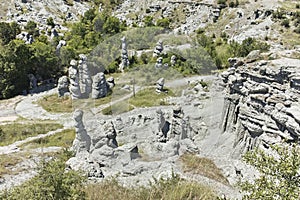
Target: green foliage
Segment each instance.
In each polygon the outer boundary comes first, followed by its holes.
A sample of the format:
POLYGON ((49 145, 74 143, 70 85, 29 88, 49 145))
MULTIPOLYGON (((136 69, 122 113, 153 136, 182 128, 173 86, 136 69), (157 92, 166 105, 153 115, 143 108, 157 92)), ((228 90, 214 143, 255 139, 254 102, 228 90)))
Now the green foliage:
POLYGON ((59 72, 62 70, 58 67, 60 66, 59 62, 59 58, 56 56, 54 47, 53 47, 42 42, 36 41, 30 45, 29 46, 32 55, 31 60, 32 63, 30 71, 31 70, 33 74, 37 74, 43 78, 44 79, 54 78, 60 75, 59 72))
POLYGON ((151 16, 145 16, 143 20, 145 28, 146 27, 148 27, 155 26, 153 22, 153 17, 151 16))
POLYGON ((66 166, 65 163, 68 158, 69 158, 66 153, 65 153, 47 162, 44 159, 41 163, 38 170, 38 175, 21 185, 10 190, 0 193, 0 199, 13 200, 25 199, 38 200, 47 200, 51 199, 64 200, 70 199, 79 200, 85 200, 85 193, 83 190, 84 177, 79 174, 79 173, 72 170, 65 171, 66 166))
POLYGON ((31 148, 42 148, 54 146, 58 147, 69 148, 71 147, 75 138, 75 130, 73 129, 66 129, 61 132, 50 136, 37 139, 32 141, 28 143, 23 144, 22 147, 31 148))
POLYGON ((56 123, 46 122, 34 122, 26 124, 22 123, 14 123, 10 124, 2 125, 0 127, 2 131, 2 136, 0 142, 0 146, 3 146, 14 143, 16 141, 22 140, 32 136, 35 136, 41 134, 45 134, 49 132, 50 131, 56 130, 63 127, 62 126, 62 125, 56 123))
POLYGON ((172 91, 168 89, 164 89, 165 91, 165 92, 158 94, 155 90, 155 88, 148 88, 138 92, 135 96, 129 99, 129 104, 133 105, 135 107, 150 107, 154 106, 165 105, 167 104, 164 99, 171 96, 175 96, 173 92, 172 91))
POLYGON ((39 36, 39 29, 38 31, 36 22, 32 21, 28 21, 25 27, 24 26, 25 30, 27 30, 29 35, 33 35, 34 37, 39 36))
POLYGON ((299 172, 300 162, 300 154, 299 147, 295 146, 289 147, 271 146, 274 156, 271 155, 261 150, 257 150, 251 151, 245 154, 243 158, 247 163, 253 165, 260 173, 260 177, 251 182, 248 181, 241 183, 241 187, 246 193, 243 199, 271 199, 290 200, 294 200, 299 199, 300 191, 299 184, 300 186, 300 176, 299 172))
POLYGON ((220 4, 226 4, 227 2, 227 0, 218 0, 217 3, 220 4))
POLYGON ((208 36, 203 33, 199 33, 201 34, 197 34, 197 40, 198 44, 199 44, 204 47, 204 48, 211 57, 218 69, 228 67, 228 61, 227 63, 228 58, 233 57, 244 57, 248 55, 251 51, 255 50, 259 50, 263 52, 268 51, 270 46, 266 43, 265 42, 261 42, 253 38, 249 38, 245 39, 240 45, 238 42, 233 41, 228 44, 227 43, 227 37, 225 34, 221 34, 221 37, 219 37, 214 40, 213 37, 208 36))
POLYGON ((0 39, 2 40, 2 44, 4 45, 8 44, 8 43, 16 38, 16 35, 20 33, 20 29, 19 25, 15 22, 10 23, 0 22, 0 39))
POLYGON ((289 19, 284 19, 281 23, 281 25, 285 27, 285 28, 289 28, 290 27, 290 23, 289 19))
POLYGON ((161 18, 163 19, 158 19, 156 22, 156 26, 162 27, 166 29, 169 29, 170 27, 170 19, 168 18, 161 18))
POLYGON ((51 26, 53 29, 55 26, 55 25, 54 21, 52 17, 49 17, 47 20, 47 25, 51 26))

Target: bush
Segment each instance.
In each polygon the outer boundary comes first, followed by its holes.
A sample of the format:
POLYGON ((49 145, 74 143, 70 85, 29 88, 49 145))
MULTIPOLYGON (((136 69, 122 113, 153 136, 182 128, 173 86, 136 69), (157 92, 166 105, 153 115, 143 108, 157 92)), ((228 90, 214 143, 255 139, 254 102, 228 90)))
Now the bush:
POLYGON ((156 23, 156 25, 164 28, 169 29, 170 27, 170 19, 166 18, 161 18, 163 19, 158 19, 156 23))
POLYGON ((299 147, 294 146, 290 147, 271 146, 272 153, 274 156, 266 153, 261 150, 257 150, 251 151, 245 154, 243 158, 247 163, 253 165, 260 173, 260 177, 253 182, 248 181, 241 183, 241 187, 246 193, 243 199, 276 199, 280 200, 299 199, 300 191, 299 184, 300 186, 300 175, 299 171, 300 163, 300 152, 299 147))
POLYGON ((52 17, 49 17, 47 20, 47 25, 51 26, 53 29, 55 26, 55 25, 54 21, 52 17))
POLYGON ((144 25, 145 23, 145 27, 149 27, 154 26, 153 19, 153 17, 151 16, 147 16, 143 19, 144 25))
POLYGON ((285 27, 285 28, 289 28, 290 26, 289 22, 290 23, 289 19, 284 19, 281 23, 281 25, 285 27))
POLYGON ((39 200, 54 199, 64 200, 71 199, 78 200, 85 199, 85 193, 83 190, 84 177, 79 174, 79 173, 72 170, 65 171, 66 166, 65 163, 69 157, 71 153, 66 152, 47 162, 43 161, 40 163, 37 176, 21 185, 21 186, 16 187, 11 190, 5 191, 1 194, 0 192, 0 199, 12 200, 23 199, 39 200))

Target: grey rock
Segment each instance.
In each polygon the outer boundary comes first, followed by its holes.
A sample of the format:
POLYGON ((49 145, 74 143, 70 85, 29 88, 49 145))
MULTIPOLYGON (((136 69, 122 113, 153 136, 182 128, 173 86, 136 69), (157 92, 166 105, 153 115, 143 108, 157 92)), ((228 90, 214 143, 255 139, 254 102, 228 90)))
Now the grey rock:
POLYGON ((57 87, 58 91, 58 97, 62 97, 69 93, 69 83, 68 78, 67 76, 63 76, 59 78, 58 81, 57 87))
POLYGON ((103 72, 100 72, 95 75, 93 79, 92 90, 92 98, 95 99, 102 98, 107 96, 109 91, 109 86, 105 78, 105 76, 103 72))

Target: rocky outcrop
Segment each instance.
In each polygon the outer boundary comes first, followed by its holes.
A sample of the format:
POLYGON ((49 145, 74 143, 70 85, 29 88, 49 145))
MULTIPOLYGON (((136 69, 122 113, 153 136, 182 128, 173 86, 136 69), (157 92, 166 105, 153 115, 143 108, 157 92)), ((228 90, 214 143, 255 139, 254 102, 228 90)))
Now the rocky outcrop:
POLYGON ((299 80, 300 70, 295 66, 290 66, 286 64, 285 59, 280 62, 274 62, 274 64, 270 61, 261 61, 247 64, 239 65, 235 62, 231 63, 232 67, 221 75, 227 89, 226 94, 223 116, 223 131, 231 132, 236 135, 235 145, 236 149, 236 153, 240 153, 256 147, 268 147, 269 145, 281 142, 297 142, 300 135, 300 122, 299 118, 300 104, 299 99, 300 95, 299 80))
POLYGON ((95 75, 93 79, 92 90, 92 98, 95 99, 106 97, 109 91, 109 86, 106 80, 105 76, 103 72, 100 72, 95 75))
POLYGON ((62 97, 66 95, 68 92, 69 94, 69 83, 68 78, 67 76, 63 76, 59 78, 58 81, 57 87, 58 91, 58 97, 62 97))

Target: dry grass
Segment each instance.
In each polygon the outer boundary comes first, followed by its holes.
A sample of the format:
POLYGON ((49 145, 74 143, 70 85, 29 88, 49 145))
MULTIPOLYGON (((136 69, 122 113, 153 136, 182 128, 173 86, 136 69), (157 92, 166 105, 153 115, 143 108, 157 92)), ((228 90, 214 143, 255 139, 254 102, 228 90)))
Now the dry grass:
POLYGON ((116 179, 108 180, 103 182, 99 184, 88 185, 86 189, 87 199, 92 200, 113 200, 117 199, 136 200, 142 200, 140 199, 149 200, 159 199, 168 200, 184 200, 201 199, 203 200, 208 199, 212 200, 218 198, 211 189, 195 182, 189 182, 185 180, 180 179, 178 175, 174 175, 170 178, 166 179, 162 179, 156 180, 147 187, 126 188, 118 183, 116 179))
POLYGON ((206 177, 214 180, 224 184, 229 184, 228 180, 225 178, 221 171, 215 164, 213 161, 207 158, 203 157, 199 157, 193 154, 185 154, 180 157, 180 160, 183 164, 183 170, 186 172, 190 172, 195 174, 199 174, 206 177))
POLYGON ((145 89, 140 91, 134 96, 136 97, 132 97, 129 99, 129 103, 135 107, 150 107, 162 105, 168 105, 168 103, 164 100, 168 97, 172 97, 175 96, 173 92, 172 91, 168 89, 163 89, 166 91, 162 93, 157 93, 155 90, 155 88, 147 88, 145 89))
POLYGON ((8 154, 2 154, 4 155, 0 155, 0 177, 5 174, 15 174, 19 172, 15 171, 12 171, 11 168, 12 167, 16 165, 22 161, 22 157, 18 154, 12 154, 6 155, 8 154))

